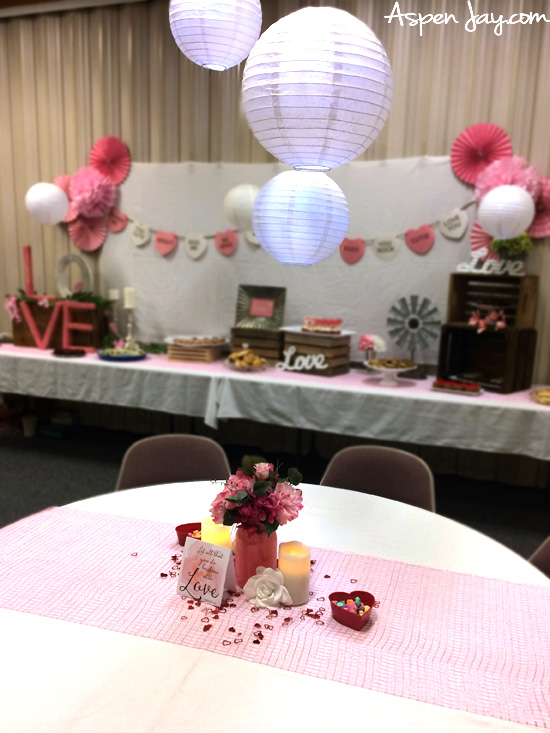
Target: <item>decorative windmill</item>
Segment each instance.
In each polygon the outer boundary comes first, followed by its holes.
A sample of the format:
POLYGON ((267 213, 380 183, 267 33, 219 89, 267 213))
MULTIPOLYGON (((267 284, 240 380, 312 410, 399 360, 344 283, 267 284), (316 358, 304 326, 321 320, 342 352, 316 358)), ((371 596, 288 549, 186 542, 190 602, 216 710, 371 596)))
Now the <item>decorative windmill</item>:
POLYGON ((439 337, 441 321, 439 310, 428 298, 412 294, 409 298, 401 297, 390 309, 387 319, 387 326, 389 335, 397 346, 409 349, 411 353, 411 360, 415 362, 415 353, 418 348, 425 349, 439 337))

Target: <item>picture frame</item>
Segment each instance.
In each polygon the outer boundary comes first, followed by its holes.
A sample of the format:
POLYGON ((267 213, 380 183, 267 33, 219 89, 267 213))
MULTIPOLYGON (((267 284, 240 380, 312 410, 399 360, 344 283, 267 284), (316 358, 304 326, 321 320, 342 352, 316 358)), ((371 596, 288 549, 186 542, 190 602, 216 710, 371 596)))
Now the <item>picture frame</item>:
POLYGON ((283 324, 286 295, 286 288, 281 287, 246 285, 239 285, 237 299, 235 323, 235 327, 277 331, 283 324))

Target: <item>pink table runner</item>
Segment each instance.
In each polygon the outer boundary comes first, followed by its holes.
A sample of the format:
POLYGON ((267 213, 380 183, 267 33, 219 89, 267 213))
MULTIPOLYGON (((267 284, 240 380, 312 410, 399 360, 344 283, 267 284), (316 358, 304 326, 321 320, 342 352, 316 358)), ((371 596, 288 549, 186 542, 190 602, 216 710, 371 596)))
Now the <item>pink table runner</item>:
POLYGON ((522 585, 365 556, 314 548, 310 611, 303 607, 279 609, 277 616, 264 609, 255 611, 242 595, 220 612, 204 603, 200 606, 176 596, 173 555, 180 551, 172 524, 57 508, 27 518, 0 531, 0 607, 37 614, 199 648, 285 669, 430 703, 525 724, 550 727, 550 587, 522 585), (380 604, 361 633, 339 625, 331 618, 328 596, 333 590, 355 590, 370 590, 380 604))

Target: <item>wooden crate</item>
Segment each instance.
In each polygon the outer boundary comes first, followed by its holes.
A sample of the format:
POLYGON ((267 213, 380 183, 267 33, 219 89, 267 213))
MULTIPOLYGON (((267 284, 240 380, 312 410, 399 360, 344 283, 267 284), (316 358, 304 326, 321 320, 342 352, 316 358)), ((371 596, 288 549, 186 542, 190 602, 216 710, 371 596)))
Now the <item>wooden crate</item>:
POLYGON ((442 325, 437 378, 475 382, 485 389, 506 394, 527 389, 531 386, 537 335, 536 329, 510 327, 500 331, 488 330, 478 335, 476 328, 462 324, 442 325))
POLYGON ((349 372, 350 368, 350 353, 351 335, 330 335, 295 331, 284 331, 284 350, 292 346, 296 349, 293 359, 300 355, 324 354, 328 368, 322 369, 300 370, 304 373, 316 374, 320 376, 335 376, 349 372))
POLYGON ((493 310, 504 310, 507 325, 525 328, 534 326, 538 299, 538 276, 515 276, 483 275, 468 273, 453 273, 450 277, 447 316, 447 323, 467 323, 475 310, 479 310, 483 317, 493 310))
MULTIPOLYGON (((89 347, 100 348, 104 338, 108 331, 109 326, 107 317, 99 310, 79 310, 75 309, 70 312, 71 321, 77 323, 83 323, 92 325, 92 331, 84 331, 72 330, 70 338, 73 347, 89 347)), ((21 312, 21 322, 13 321, 13 345, 36 347, 36 343, 23 314, 21 312)), ((44 335, 52 315, 52 306, 45 308, 37 304, 28 302, 29 307, 40 333, 44 335)), ((62 349, 62 334, 63 314, 60 313, 48 347, 52 349, 62 349)))
POLYGON ((222 345, 207 345, 199 347, 192 347, 181 344, 170 344, 168 347, 168 359, 173 360, 191 362, 201 362, 206 363, 215 361, 222 358, 222 345))
POLYGON ((239 328, 235 327, 231 329, 231 352, 244 349, 244 344, 259 356, 274 362, 278 361, 282 358, 283 346, 283 333, 278 330, 273 330, 249 328, 239 328))

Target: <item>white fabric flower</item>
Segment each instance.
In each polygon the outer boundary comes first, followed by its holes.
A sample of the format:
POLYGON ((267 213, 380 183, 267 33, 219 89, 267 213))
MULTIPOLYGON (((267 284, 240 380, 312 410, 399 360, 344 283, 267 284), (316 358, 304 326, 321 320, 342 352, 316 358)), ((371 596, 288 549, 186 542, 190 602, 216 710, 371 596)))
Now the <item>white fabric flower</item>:
POLYGON ((264 607, 270 609, 275 609, 282 605, 291 605, 292 601, 291 597, 284 585, 284 578, 281 571, 270 568, 266 568, 259 565, 256 569, 257 574, 249 578, 243 589, 245 595, 249 602, 259 607, 264 607))
POLYGON ((386 343, 383 338, 377 335, 374 335, 373 338, 375 351, 380 352, 384 352, 387 348, 386 343))

